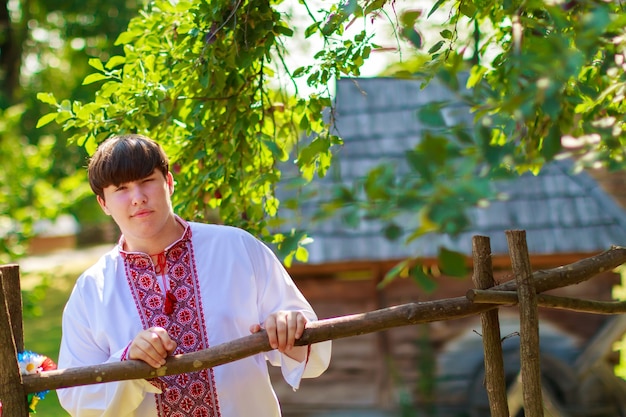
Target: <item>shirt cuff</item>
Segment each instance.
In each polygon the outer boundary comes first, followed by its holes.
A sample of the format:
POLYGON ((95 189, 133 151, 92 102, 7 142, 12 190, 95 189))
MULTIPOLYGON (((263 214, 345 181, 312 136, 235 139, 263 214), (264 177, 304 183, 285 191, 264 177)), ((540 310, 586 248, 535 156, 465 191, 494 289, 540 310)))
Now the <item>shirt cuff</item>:
POLYGON ((301 362, 294 359, 284 354, 281 354, 281 369, 283 377, 288 384, 296 391, 299 387, 300 382, 304 373, 309 357, 311 351, 311 347, 309 344, 307 347, 307 351, 305 360, 301 362))

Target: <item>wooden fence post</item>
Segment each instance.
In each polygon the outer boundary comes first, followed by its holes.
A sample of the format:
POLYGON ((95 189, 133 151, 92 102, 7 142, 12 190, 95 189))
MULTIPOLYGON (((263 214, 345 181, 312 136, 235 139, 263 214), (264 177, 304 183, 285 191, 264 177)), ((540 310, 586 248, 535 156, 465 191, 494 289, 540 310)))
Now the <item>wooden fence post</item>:
POLYGON ((24 344, 23 321, 23 310, 20 279, 19 265, 15 264, 12 264, 0 267, 2 271, 2 288, 6 301, 16 348, 18 352, 23 352, 25 348, 24 344))
POLYGON ((3 415, 9 417, 29 417, 27 400, 17 359, 18 345, 20 348, 19 352, 23 351, 23 334, 21 293, 19 283, 19 270, 17 265, 0 266, 0 400, 3 415))
POLYGON ((512 268, 517 284, 520 315, 520 352, 522 387, 524 402, 525 417, 540 417, 544 415, 543 410, 542 387, 540 361, 538 308, 537 296, 532 276, 532 271, 529 258, 525 230, 506 230, 506 235, 512 264, 512 268))
MULTIPOLYGON (((498 313, 500 309, 493 309, 480 314, 482 327, 482 334, 484 353, 485 379, 485 386, 487 393, 492 417, 508 417, 509 413, 507 401, 505 372, 498 313)), ((473 236, 472 247, 474 266, 474 270, 472 278, 475 286, 480 289, 487 289, 495 286, 491 258, 491 251, 489 238, 484 236, 473 236)))

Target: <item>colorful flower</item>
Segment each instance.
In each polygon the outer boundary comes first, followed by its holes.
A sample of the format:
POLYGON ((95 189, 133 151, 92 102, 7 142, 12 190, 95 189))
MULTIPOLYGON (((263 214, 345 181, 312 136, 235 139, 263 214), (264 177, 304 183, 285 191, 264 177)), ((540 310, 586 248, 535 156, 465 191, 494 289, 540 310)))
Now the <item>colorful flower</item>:
MULTIPOLYGON (((18 354, 18 362, 20 369, 21 375, 30 375, 39 373, 44 371, 48 371, 57 369, 57 365, 52 360, 45 356, 29 351, 25 351, 18 354)), ((43 399, 49 390, 28 394, 29 412, 36 413, 35 408, 38 402, 43 399)))

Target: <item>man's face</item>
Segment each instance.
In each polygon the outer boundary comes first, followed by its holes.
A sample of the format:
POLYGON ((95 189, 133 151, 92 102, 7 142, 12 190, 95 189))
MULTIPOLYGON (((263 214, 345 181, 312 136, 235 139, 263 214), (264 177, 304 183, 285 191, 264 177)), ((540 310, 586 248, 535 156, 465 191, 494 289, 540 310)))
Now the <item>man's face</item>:
POLYGON ((97 197, 98 202, 106 214, 111 215, 121 230, 129 244, 137 240, 148 239, 161 233, 173 213, 170 198, 173 191, 173 179, 170 172, 165 178, 159 170, 154 170, 149 176, 139 180, 120 184, 119 186, 110 185, 103 190, 104 198, 97 197))

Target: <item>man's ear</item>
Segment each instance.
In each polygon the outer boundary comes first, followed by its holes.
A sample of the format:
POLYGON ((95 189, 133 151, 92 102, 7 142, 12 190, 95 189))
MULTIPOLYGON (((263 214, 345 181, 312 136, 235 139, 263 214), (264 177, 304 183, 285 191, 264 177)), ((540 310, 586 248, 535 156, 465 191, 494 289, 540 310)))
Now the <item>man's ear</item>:
POLYGON ((111 214, 106 206, 106 202, 104 198, 100 196, 96 196, 97 200, 97 201, 104 212, 105 214, 109 215, 111 214))
POLYGON ((168 185, 170 197, 173 194, 174 190, 174 181, 172 173, 168 171, 166 178, 167 185, 168 185))

